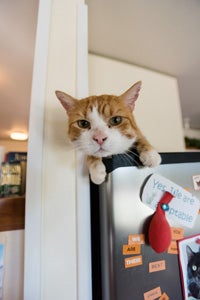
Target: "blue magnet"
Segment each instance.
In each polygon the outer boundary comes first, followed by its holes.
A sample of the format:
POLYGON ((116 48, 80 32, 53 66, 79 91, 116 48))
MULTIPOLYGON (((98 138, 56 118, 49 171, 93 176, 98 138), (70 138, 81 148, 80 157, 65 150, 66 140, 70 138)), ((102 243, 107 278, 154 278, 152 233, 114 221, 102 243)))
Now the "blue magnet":
POLYGON ((164 203, 161 205, 161 207, 164 211, 168 211, 169 209, 169 205, 164 203))

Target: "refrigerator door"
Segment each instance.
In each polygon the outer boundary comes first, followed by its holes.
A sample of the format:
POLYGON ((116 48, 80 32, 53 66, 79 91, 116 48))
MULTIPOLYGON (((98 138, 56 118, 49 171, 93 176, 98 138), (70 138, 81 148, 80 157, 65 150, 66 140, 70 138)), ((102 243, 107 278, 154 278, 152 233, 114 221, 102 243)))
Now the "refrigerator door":
MULTIPOLYGON (((101 282, 98 293, 93 290, 93 299, 114 300, 127 300, 158 299, 163 295, 164 299, 183 300, 178 258, 174 244, 171 249, 159 254, 154 251, 148 243, 148 230, 151 217, 154 211, 141 202, 141 192, 145 182, 150 174, 158 174, 163 176, 171 181, 188 190, 199 199, 200 195, 200 191, 194 189, 193 176, 200 174, 200 154, 185 153, 175 154, 169 154, 162 154, 163 162, 160 166, 152 169, 135 166, 128 166, 122 167, 124 163, 109 161, 107 168, 109 172, 106 182, 102 184, 99 188, 92 190, 92 214, 97 215, 92 221, 93 230, 98 219, 97 210, 99 211, 100 226, 99 224, 100 253, 96 247, 97 241, 98 229, 95 233, 96 241, 93 235, 93 277, 97 276, 94 272, 98 272, 98 260, 96 256, 100 256, 100 262, 99 266, 101 274, 101 282)), ((179 231, 184 233, 184 237, 200 233, 200 218, 198 217, 193 228, 184 228, 179 224, 168 220, 170 225, 179 231)))

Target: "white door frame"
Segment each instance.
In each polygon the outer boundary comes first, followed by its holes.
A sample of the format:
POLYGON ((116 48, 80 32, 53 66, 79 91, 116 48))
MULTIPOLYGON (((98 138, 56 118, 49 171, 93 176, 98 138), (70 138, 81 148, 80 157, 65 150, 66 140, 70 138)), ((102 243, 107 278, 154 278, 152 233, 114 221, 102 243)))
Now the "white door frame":
MULTIPOLYGON (((37 300, 41 299, 41 272, 42 222, 42 176, 44 116, 45 108, 46 83, 47 69, 48 48, 52 0, 39 0, 38 19, 35 52, 31 99, 29 129, 28 155, 27 174, 26 206, 25 243, 25 258, 24 281, 24 300, 37 300)), ((77 182, 76 186, 77 204, 77 264, 78 268, 77 289, 78 300, 92 299, 91 269, 90 224, 89 182, 87 173, 83 177, 84 166, 80 162, 81 158, 77 155, 77 182)), ((82 97, 87 95, 88 91, 88 59, 87 36, 87 5, 78 3, 77 13, 77 97, 82 97)))
POLYGON ((44 112, 45 105, 46 83, 48 48, 51 12, 51 0, 40 0, 38 8, 38 17, 36 37, 34 63, 33 72, 32 87, 30 111, 29 126, 28 156, 27 171, 26 198, 25 237, 25 253, 24 276, 24 300, 39 300, 41 295, 41 231, 41 220, 42 181, 42 171, 43 149, 43 134, 44 112))

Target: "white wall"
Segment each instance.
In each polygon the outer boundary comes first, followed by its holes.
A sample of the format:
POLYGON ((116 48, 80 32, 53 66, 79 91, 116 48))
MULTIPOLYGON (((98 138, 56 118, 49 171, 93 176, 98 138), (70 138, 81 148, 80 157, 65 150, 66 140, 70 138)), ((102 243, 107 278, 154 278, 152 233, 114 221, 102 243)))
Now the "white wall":
POLYGON ((142 80, 143 84, 141 92, 136 104, 135 111, 135 115, 138 125, 149 140, 157 149, 159 151, 165 152, 178 151, 184 151, 184 144, 181 112, 178 87, 176 78, 139 67, 114 60, 91 54, 89 56, 89 94, 101 94, 106 93, 119 95, 129 88, 134 83, 137 81, 142 80))
POLYGON ((43 147, 43 161, 42 212, 42 229, 41 262, 41 299, 77 299, 77 264, 76 257, 77 253, 76 236, 76 173, 75 168, 76 164, 74 151, 66 144, 66 114, 55 96, 55 89, 63 90, 73 95, 76 93, 76 1, 57 1, 52 2, 52 8, 51 27, 49 45, 48 68, 46 87, 46 94, 43 147))
POLYGON ((187 137, 191 138, 200 139, 200 130, 194 129, 184 129, 184 135, 187 137))
POLYGON ((1 139, 0 142, 0 146, 3 146, 4 148, 5 153, 11 151, 19 151, 26 152, 27 150, 27 141, 17 141, 7 140, 1 139))

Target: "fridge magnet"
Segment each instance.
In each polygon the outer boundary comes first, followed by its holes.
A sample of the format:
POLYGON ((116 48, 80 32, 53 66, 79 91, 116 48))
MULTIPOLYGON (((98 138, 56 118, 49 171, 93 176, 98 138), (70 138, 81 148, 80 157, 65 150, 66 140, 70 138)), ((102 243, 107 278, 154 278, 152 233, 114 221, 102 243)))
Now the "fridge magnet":
POLYGON ((152 174, 148 179, 142 190, 141 198, 143 203, 154 210, 156 210, 158 204, 163 196, 166 192, 170 193, 173 197, 170 202, 165 208, 166 217, 183 226, 191 228, 193 227, 197 217, 200 206, 200 201, 190 193, 178 185, 166 178, 160 175, 156 174, 152 174))
POLYGON ((157 261, 149 263, 149 273, 161 271, 166 270, 166 265, 165 260, 160 260, 162 261, 157 261))
POLYGON ((184 299, 187 300, 191 300, 200 299, 200 235, 194 235, 196 236, 189 237, 178 241, 179 259, 180 269, 181 273, 182 283, 184 299))
POLYGON ((178 250, 177 241, 172 240, 168 248, 168 254, 172 254, 177 255, 178 254, 178 250))
POLYGON ((128 244, 131 245, 140 244, 144 244, 145 242, 144 238, 144 234, 129 234, 128 239, 128 244))
POLYGON ((200 175, 195 175, 191 178, 193 179, 193 183, 194 189, 200 191, 200 175))
POLYGON ((171 227, 172 239, 173 240, 179 240, 184 238, 184 230, 183 228, 171 227))
POLYGON ((168 254, 173 254, 177 255, 178 253, 178 248, 177 241, 184 238, 184 230, 183 228, 171 227, 172 239, 172 240, 168 248, 168 254))
POLYGON ((145 243, 145 239, 144 234, 131 234, 129 235, 128 236, 128 243, 129 245, 136 244, 143 244, 145 243))
POLYGON ((122 251, 123 255, 138 254, 142 253, 141 252, 141 248, 140 244, 134 244, 136 245, 132 244, 134 245, 123 245, 123 247, 122 251))
POLYGON ((158 253, 161 253, 167 250, 171 242, 172 238, 171 230, 168 222, 166 217, 176 222, 180 223, 185 226, 192 228, 197 217, 200 205, 199 200, 191 195, 190 193, 171 181, 157 174, 152 174, 148 179, 144 187, 143 188, 141 196, 143 203, 155 210, 151 220, 148 233, 149 243, 154 250, 158 253))
POLYGON ((169 300, 169 298, 167 294, 165 293, 163 293, 159 299, 160 300, 169 300))
POLYGON ((149 228, 148 233, 149 243, 154 250, 158 253, 161 253, 165 251, 169 246, 171 241, 171 230, 168 221, 166 220, 165 213, 169 208, 169 204, 171 201, 173 197, 173 195, 168 192, 164 192, 164 193, 161 199, 157 205, 157 206, 156 210, 151 219, 149 228))
POLYGON ((138 266, 143 264, 142 257, 140 254, 139 256, 129 257, 130 258, 125 258, 124 263, 125 261, 125 268, 130 268, 138 266))
POLYGON ((160 297, 162 293, 161 292, 161 288, 159 287, 157 287, 153 289, 144 293, 144 300, 152 300, 156 299, 160 297))

